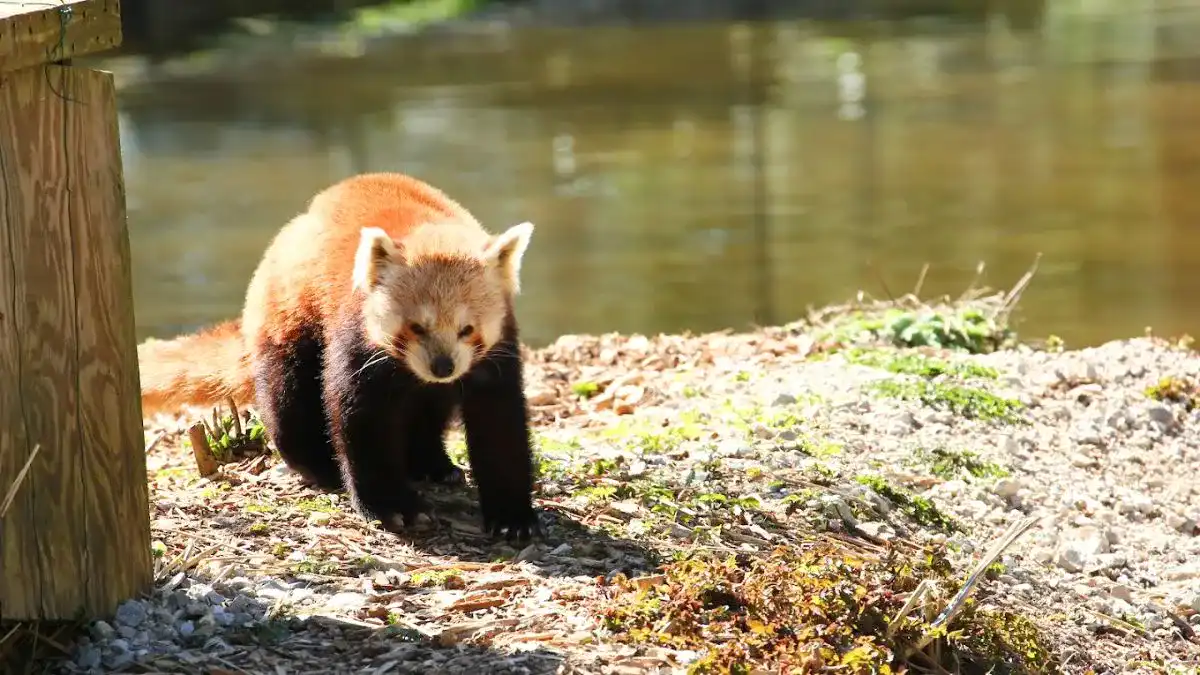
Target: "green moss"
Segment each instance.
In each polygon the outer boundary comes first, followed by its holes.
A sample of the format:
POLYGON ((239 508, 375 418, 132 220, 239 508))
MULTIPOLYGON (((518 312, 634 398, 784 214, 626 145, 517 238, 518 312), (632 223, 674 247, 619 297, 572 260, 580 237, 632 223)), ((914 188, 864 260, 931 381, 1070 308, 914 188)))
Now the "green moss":
POLYGON ((890 484, 882 477, 877 475, 860 475, 855 477, 856 482, 869 487, 881 496, 890 501, 920 524, 936 528, 945 531, 955 531, 960 528, 953 519, 940 511, 931 500, 923 496, 914 494, 908 491, 890 484))
POLYGON ((925 380, 883 380, 872 383, 869 387, 881 395, 906 400, 916 400, 928 407, 944 410, 969 418, 1015 424, 1024 421, 1020 414, 1024 406, 1017 400, 1003 398, 982 389, 925 380))
POLYGON ((951 480, 967 476, 982 479, 999 478, 1009 476, 1009 470, 998 464, 984 461, 974 452, 962 450, 951 450, 941 447, 930 449, 919 448, 914 455, 917 459, 929 465, 932 474, 945 480, 951 480))
POLYGON ((959 623, 966 621, 972 622, 979 628, 973 631, 957 630, 949 636, 951 644, 980 655, 995 664, 997 673, 1015 673, 1019 672, 1052 673, 1060 672, 1057 660, 1046 645, 1045 640, 1037 626, 1029 618, 1007 611, 972 611, 961 618, 959 623))
POLYGON ((409 582, 413 585, 421 587, 440 587, 445 586, 449 583, 455 585, 462 580, 463 571, 457 569, 452 568, 448 569, 426 570, 414 572, 409 576, 409 582))
POLYGON ((853 363, 884 369, 892 373, 914 375, 930 379, 940 376, 971 378, 996 379, 1000 374, 995 369, 969 362, 952 362, 941 359, 913 353, 893 353, 877 350, 854 349, 846 351, 845 358, 853 363))
POLYGON ((678 414, 674 423, 666 427, 654 425, 644 421, 623 421, 603 432, 602 437, 616 442, 622 449, 654 454, 668 453, 677 449, 684 441, 701 439, 705 432, 706 415, 695 411, 684 411, 678 414))
POLYGON ((578 382, 572 385, 572 391, 577 395, 583 398, 589 398, 599 393, 599 385, 593 382, 582 381, 584 382, 578 382))
POLYGON ((420 25, 448 19, 465 14, 483 5, 486 0, 392 0, 377 6, 372 6, 355 9, 352 13, 353 17, 344 29, 349 30, 354 29, 379 30, 390 26, 405 25, 420 25))
POLYGON ((301 512, 307 514, 315 512, 334 513, 340 510, 330 495, 320 495, 314 498, 297 500, 294 504, 294 507, 301 512))
POLYGON ((340 571, 339 566, 335 561, 313 558, 301 561, 292 566, 293 572, 297 574, 311 574, 327 576, 337 575, 340 571))

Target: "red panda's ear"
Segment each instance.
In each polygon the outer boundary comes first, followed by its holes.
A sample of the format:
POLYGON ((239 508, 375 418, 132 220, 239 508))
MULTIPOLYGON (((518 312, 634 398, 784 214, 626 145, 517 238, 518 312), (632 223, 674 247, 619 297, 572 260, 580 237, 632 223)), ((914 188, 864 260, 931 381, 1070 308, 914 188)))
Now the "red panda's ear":
POLYGON ((356 252, 353 270, 353 287, 367 291, 371 290, 379 281, 382 271, 390 260, 394 260, 397 253, 396 245, 387 233, 380 228, 368 227, 361 230, 360 241, 356 252))
POLYGON ((488 264, 498 269, 508 292, 515 295, 520 289, 520 273, 522 258, 531 238, 534 228, 531 222, 526 221, 513 226, 503 232, 492 237, 484 252, 484 258, 488 264))

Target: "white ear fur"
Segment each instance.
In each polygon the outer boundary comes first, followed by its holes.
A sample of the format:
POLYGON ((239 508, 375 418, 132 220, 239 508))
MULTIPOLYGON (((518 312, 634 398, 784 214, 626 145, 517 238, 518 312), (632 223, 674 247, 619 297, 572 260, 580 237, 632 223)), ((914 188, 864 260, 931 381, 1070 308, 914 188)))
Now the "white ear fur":
POLYGON ((383 263, 389 258, 394 257, 397 251, 395 244, 388 234, 382 229, 373 227, 366 227, 361 230, 360 241, 355 256, 353 271, 353 287, 365 291, 369 290, 378 282, 383 263))
POLYGON ((526 221, 513 226, 501 233, 494 236, 484 251, 484 257, 488 264, 498 268, 509 292, 514 295, 520 291, 520 274, 522 259, 530 241, 535 226, 530 222, 526 221))

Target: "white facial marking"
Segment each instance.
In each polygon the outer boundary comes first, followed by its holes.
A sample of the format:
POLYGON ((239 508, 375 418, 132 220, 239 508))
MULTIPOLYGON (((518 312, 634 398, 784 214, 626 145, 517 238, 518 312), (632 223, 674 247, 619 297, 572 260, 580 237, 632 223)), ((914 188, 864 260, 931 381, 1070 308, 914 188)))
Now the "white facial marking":
POLYGON ((427 305, 421 305, 418 309, 415 316, 418 322, 424 327, 429 329, 436 319, 436 314, 433 308, 427 305))

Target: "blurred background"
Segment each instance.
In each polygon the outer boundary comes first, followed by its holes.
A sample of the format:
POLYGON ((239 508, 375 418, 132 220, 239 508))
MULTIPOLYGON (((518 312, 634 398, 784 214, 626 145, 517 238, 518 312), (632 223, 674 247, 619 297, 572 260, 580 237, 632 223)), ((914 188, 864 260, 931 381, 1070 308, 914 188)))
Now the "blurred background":
POLYGON ((448 190, 495 231, 527 218, 539 226, 526 259, 520 311, 526 340, 538 347, 565 333, 706 331, 791 321, 811 306, 847 300, 860 288, 879 298, 911 291, 925 263, 930 265, 923 294, 961 292, 985 261, 984 284, 1007 288, 1043 253, 1038 275, 1024 297, 1017 327, 1026 338, 1057 334, 1073 347, 1137 335, 1149 324, 1160 334, 1196 333, 1200 303, 1200 197, 1187 197, 1200 182, 1200 0, 408 0, 124 0, 126 46, 89 64, 113 71, 118 79, 139 339, 165 336, 237 315, 252 269, 272 235, 315 191, 353 172, 406 171, 448 190))

